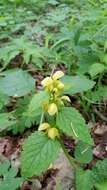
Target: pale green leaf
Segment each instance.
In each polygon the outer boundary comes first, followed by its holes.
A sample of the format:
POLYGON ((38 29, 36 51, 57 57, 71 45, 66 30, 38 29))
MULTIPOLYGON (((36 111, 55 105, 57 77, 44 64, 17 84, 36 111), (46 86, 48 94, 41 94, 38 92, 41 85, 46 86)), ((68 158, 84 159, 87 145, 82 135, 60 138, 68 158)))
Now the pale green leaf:
POLYGON ((62 79, 62 83, 63 82, 65 86, 65 91, 63 92, 67 94, 71 94, 71 95, 76 93, 80 93, 86 91, 90 89, 94 86, 95 82, 92 82, 94 81, 88 79, 84 76, 75 76, 69 77, 71 76, 66 76, 62 79))
POLYGON ((8 72, 4 72, 2 73, 3 77, 0 78, 0 91, 5 94, 9 96, 19 96, 17 97, 23 96, 29 93, 33 90, 35 89, 35 80, 26 72, 20 69, 13 69, 11 70, 6 71, 8 72))
POLYGON ((103 64, 99 63, 96 63, 92 64, 89 70, 89 75, 90 73, 91 77, 93 77, 101 73, 105 70, 105 66, 103 64))

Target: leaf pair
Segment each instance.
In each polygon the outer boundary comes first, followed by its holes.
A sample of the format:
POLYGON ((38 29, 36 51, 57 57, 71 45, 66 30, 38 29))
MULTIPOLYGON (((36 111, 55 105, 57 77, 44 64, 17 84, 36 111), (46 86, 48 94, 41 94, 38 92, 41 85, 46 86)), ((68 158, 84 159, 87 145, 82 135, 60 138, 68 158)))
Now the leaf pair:
MULTIPOLYGON (((41 132, 36 132, 30 136, 26 141, 23 147, 22 156, 21 155, 22 167, 22 174, 27 177, 30 177, 34 175, 39 175, 46 170, 49 166, 57 157, 61 147, 59 142, 57 139, 53 140, 49 138, 48 137, 45 133, 41 132)), ((93 144, 90 134, 84 120, 79 112, 73 108, 71 108, 67 107, 69 108, 64 108, 59 112, 57 116, 56 123, 57 128, 66 134, 73 137, 78 140, 82 140, 84 142, 88 144, 93 144), (72 126, 71 124, 72 122, 72 126)))

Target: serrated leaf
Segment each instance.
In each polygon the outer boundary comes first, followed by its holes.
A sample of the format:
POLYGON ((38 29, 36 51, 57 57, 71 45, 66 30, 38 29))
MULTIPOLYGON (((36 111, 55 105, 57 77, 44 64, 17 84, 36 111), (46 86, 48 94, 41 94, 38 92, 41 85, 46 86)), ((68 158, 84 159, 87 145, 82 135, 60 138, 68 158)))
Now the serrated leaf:
POLYGON ((18 123, 17 122, 16 120, 11 113, 1 113, 0 116, 0 132, 6 129, 14 124, 18 123))
POLYGON ((92 190, 93 184, 92 185, 91 175, 91 171, 89 170, 83 171, 85 170, 79 169, 81 170, 77 170, 76 173, 76 190, 87 190, 85 189, 90 190, 92 190))
POLYGON ((92 64, 89 70, 89 74, 91 75, 91 77, 97 76, 96 75, 101 73, 105 70, 105 66, 103 64, 99 63, 95 63, 93 64, 92 64))
POLYGON ((8 72, 4 72, 2 73, 3 77, 0 78, 0 91, 5 94, 9 96, 19 96, 17 97, 23 96, 29 93, 35 89, 35 80, 26 72, 20 69, 14 69, 10 70, 6 71, 8 72))
POLYGON ((70 136, 72 136, 76 139, 83 141, 85 143, 89 144, 93 144, 93 141, 91 137, 89 132, 88 127, 85 123, 85 121, 81 114, 74 108, 66 107, 67 108, 62 108, 58 114, 57 116, 56 123, 59 129, 60 129, 66 134, 70 136))
POLYGON ((75 156, 76 160, 80 162, 81 163, 89 163, 92 159, 93 157, 92 150, 91 146, 88 145, 82 142, 80 142, 76 145, 75 150, 75 156))
POLYGON ((31 177, 34 175, 39 175, 47 169, 48 169, 49 165, 57 158, 60 148, 60 145, 58 141, 56 140, 49 139, 47 135, 41 132, 35 132, 28 138, 23 146, 23 149, 21 157, 22 171, 22 175, 25 177, 31 177))
POLYGON ((87 77, 81 76, 75 76, 69 77, 71 76, 65 76, 64 78, 63 76, 62 82, 64 83, 65 87, 64 93, 68 94, 72 94, 79 93, 86 91, 90 89, 94 86, 95 82, 86 78, 87 77))
POLYGON ((106 158, 102 161, 98 161, 96 165, 92 170, 92 176, 94 183, 100 183, 106 181, 107 181, 107 158, 106 158))
POLYGON ((9 189, 14 190, 15 190, 22 184, 23 180, 22 178, 15 177, 17 174, 17 170, 15 168, 11 167, 10 168, 10 164, 9 161, 5 161, 4 163, 0 164, 0 178, 1 176, 0 185, 0 189, 3 190, 8 190, 6 189, 11 190, 9 189))

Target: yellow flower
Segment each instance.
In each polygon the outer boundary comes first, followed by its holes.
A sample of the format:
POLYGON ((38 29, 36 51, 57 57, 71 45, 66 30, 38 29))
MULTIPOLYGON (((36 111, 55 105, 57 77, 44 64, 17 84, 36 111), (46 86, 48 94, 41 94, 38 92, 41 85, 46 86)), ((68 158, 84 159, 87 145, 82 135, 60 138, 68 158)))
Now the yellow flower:
POLYGON ((57 84, 57 88, 60 90, 64 90, 64 84, 60 81, 58 81, 57 84))
POLYGON ((69 102, 71 102, 70 98, 67 96, 63 96, 62 95, 61 100, 65 100, 69 102))
POLYGON ((48 108, 48 111, 49 115, 53 116, 54 115, 58 112, 57 105, 55 103, 51 103, 48 108))
POLYGON ((44 123, 40 124, 40 125, 38 129, 40 131, 42 131, 47 129, 51 126, 47 123, 44 123))
POLYGON ((53 81, 51 77, 45 77, 47 78, 43 79, 41 83, 43 87, 47 87, 52 85, 53 83, 53 81))
POLYGON ((54 81, 55 80, 59 79, 64 76, 64 73, 61 71, 56 71, 53 75, 52 77, 54 81))
POLYGON ((59 137, 59 133, 57 128, 49 128, 48 131, 48 137, 54 140, 56 138, 54 137, 59 137))

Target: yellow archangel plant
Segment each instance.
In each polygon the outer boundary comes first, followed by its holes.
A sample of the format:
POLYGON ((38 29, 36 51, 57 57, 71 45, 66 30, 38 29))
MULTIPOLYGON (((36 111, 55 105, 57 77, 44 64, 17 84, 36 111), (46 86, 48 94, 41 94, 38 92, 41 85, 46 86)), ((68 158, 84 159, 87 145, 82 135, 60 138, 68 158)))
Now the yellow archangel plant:
MULTIPOLYGON (((90 147, 93 145, 93 141, 91 137, 87 126, 84 119, 80 113, 75 108, 70 106, 70 98, 66 94, 67 90, 66 92, 67 87, 63 84, 68 84, 61 81, 66 81, 66 77, 61 79, 65 74, 61 71, 57 71, 50 76, 45 78, 41 83, 44 90, 34 95, 33 99, 32 99, 29 107, 29 111, 31 114, 34 113, 34 116, 39 116, 37 119, 37 123, 41 115, 40 123, 37 131, 34 132, 26 141, 24 145, 21 157, 22 169, 22 174, 26 177, 31 177, 34 175, 39 175, 47 169, 49 168, 50 164, 54 162, 57 157, 59 153, 61 148, 62 148, 71 165, 77 170, 82 166, 79 164, 84 162, 86 163, 90 162, 92 158, 92 151, 90 147), (77 148, 75 154, 75 158, 71 156, 65 146, 62 138, 63 134, 73 138, 78 142, 77 148), (82 144, 78 144, 82 142, 82 144)), ((69 92, 68 95, 72 95, 69 92)))

